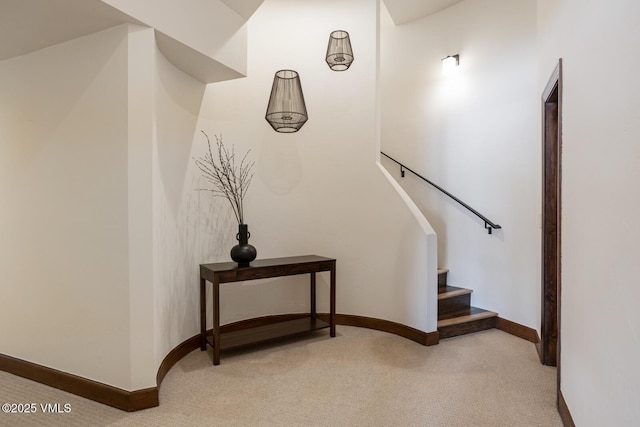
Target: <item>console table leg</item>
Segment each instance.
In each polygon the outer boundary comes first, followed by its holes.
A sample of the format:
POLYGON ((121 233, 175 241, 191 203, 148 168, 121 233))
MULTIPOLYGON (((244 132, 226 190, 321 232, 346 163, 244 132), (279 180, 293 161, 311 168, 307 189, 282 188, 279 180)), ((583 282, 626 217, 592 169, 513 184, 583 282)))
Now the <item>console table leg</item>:
POLYGON ((219 280, 215 277, 213 284, 213 339, 214 343, 213 354, 213 365, 220 365, 220 315, 219 280))
POLYGON ((317 273, 314 272, 310 273, 311 278, 310 285, 310 316, 312 320, 316 320, 316 274, 317 273))
POLYGON ((333 267, 330 272, 330 336, 335 338, 336 334, 336 325, 335 321, 336 313, 336 274, 335 261, 333 267))
POLYGON ((206 281, 203 277, 200 280, 200 347, 201 351, 206 351, 206 281))

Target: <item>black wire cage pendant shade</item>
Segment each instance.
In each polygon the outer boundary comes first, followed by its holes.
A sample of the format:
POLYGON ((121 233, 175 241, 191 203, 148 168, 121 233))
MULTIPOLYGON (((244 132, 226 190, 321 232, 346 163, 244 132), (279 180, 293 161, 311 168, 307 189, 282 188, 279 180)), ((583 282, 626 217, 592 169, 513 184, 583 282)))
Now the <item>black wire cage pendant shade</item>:
POLYGON ((349 32, 341 30, 338 30, 331 32, 327 49, 326 58, 327 65, 334 71, 343 71, 348 69, 352 63, 354 59, 353 53, 350 41, 349 32))
POLYGON ((296 71, 290 70, 280 70, 275 73, 272 87, 265 118, 276 132, 289 133, 297 132, 305 123, 308 119, 306 107, 300 81, 299 75, 296 71))

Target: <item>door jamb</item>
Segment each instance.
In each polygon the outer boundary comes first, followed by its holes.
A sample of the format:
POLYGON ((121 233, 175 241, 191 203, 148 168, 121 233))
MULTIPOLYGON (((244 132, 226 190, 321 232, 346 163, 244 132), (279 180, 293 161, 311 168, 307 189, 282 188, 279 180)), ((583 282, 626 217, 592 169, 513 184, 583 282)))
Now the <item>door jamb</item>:
POLYGON ((561 167, 562 151, 562 92, 563 80, 562 59, 559 60, 542 94, 542 215, 542 272, 541 283, 542 297, 541 306, 542 310, 541 339, 539 350, 541 362, 546 365, 557 366, 557 388, 560 392, 560 359, 561 343, 560 339, 561 303, 561 185, 562 171, 561 167), (554 265, 550 266, 556 270, 549 272, 547 262, 550 256, 554 265), (553 188, 548 188, 548 172, 554 175, 551 184, 553 188), (548 233, 555 233, 555 238, 548 239, 548 233), (549 273, 554 280, 548 283, 549 273))

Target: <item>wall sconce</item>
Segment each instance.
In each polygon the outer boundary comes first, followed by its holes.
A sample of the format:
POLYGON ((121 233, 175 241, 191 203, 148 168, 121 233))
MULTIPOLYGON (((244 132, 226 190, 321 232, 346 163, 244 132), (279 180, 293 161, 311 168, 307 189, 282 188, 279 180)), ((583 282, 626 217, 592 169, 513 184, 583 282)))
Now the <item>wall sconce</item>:
POLYGON ((283 133, 291 133, 296 132, 304 125, 308 118, 305 102, 298 73, 292 70, 280 70, 275 73, 272 87, 265 118, 275 131, 283 133))
POLYGON ((448 57, 442 59, 442 64, 443 74, 446 76, 453 74, 459 65, 459 55, 458 54, 451 56, 446 56, 448 57))
POLYGON ((335 71, 343 71, 349 68, 354 59, 353 53, 348 32, 341 30, 337 30, 330 33, 326 56, 326 62, 331 69, 335 71))

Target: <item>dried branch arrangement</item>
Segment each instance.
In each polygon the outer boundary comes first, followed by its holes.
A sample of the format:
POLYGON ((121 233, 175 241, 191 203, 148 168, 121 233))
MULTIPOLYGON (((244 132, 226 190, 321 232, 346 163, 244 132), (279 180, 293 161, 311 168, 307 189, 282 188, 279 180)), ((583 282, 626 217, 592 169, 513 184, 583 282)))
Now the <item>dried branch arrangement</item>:
POLYGON ((216 196, 225 197, 230 203, 237 220, 239 224, 244 224, 243 200, 247 192, 250 183, 254 174, 251 170, 256 162, 247 160, 248 153, 252 150, 248 150, 242 158, 238 166, 236 163, 236 155, 233 145, 230 152, 223 144, 222 137, 215 136, 216 142, 216 148, 215 157, 212 148, 210 139, 206 133, 202 131, 207 140, 208 150, 202 158, 195 159, 195 163, 201 171, 204 178, 212 184, 213 188, 205 189, 200 189, 206 191, 210 191, 216 196))

